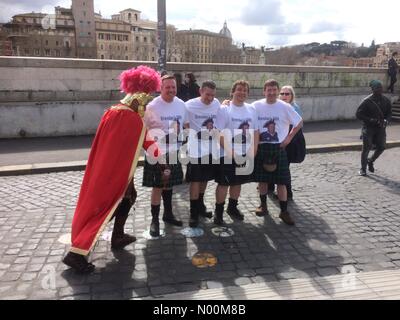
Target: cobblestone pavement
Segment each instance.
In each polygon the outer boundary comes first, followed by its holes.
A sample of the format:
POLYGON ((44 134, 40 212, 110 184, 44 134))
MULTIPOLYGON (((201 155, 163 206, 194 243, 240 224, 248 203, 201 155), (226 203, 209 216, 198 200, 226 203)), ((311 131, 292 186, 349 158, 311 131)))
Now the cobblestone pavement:
MULTIPOLYGON (((269 198, 270 217, 262 218, 256 216, 254 210, 259 202, 255 183, 244 186, 239 207, 245 215, 244 222, 234 222, 226 216, 226 221, 235 234, 231 237, 218 237, 213 234, 212 221, 203 221, 204 236, 197 238, 186 238, 180 234, 180 228, 165 227, 165 237, 157 240, 147 240, 142 236, 150 224, 149 189, 139 187, 136 207, 127 223, 128 230, 138 236, 138 241, 122 251, 110 251, 109 226, 90 257, 97 267, 94 274, 79 277, 60 262, 70 246, 59 241, 70 232, 70 225, 83 173, 74 172, 8 177, 0 177, 0 299, 122 299, 160 297, 166 294, 235 286, 267 282, 298 278, 310 278, 354 272, 396 269, 400 268, 400 165, 400 148, 387 150, 376 163, 376 173, 365 177, 358 177, 360 152, 348 152, 308 155, 304 164, 292 166, 292 170, 295 200, 288 206, 297 223, 295 227, 286 226, 278 218, 280 204, 269 198), (214 254, 218 261, 216 267, 198 268, 192 264, 192 258, 198 251, 214 254)), ((189 212, 187 184, 176 188, 174 208, 187 227, 189 212)), ((213 207, 215 184, 211 183, 205 196, 209 210, 213 207)), ((142 173, 142 167, 137 171, 137 185, 140 185, 142 173)))

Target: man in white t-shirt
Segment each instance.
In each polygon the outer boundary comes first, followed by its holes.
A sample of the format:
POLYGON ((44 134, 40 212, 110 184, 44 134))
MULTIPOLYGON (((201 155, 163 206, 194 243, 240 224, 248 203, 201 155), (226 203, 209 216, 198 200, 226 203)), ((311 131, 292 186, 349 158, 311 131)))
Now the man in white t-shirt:
POLYGON ((237 207, 238 201, 241 191, 241 185, 252 181, 253 165, 246 171, 246 163, 244 159, 250 160, 254 165, 254 133, 257 123, 256 113, 254 107, 249 104, 245 103, 249 93, 249 83, 243 80, 238 80, 233 85, 231 91, 232 99, 227 106, 221 108, 217 116, 217 126, 222 130, 221 135, 221 143, 224 152, 220 164, 215 180, 218 184, 216 191, 216 203, 214 221, 215 225, 222 225, 225 200, 229 189, 229 202, 227 212, 233 219, 241 221, 245 218, 237 207))
POLYGON ((212 213, 207 211, 204 201, 204 194, 207 186, 207 182, 215 179, 215 171, 216 165, 212 163, 219 159, 219 148, 218 139, 214 138, 219 134, 215 124, 217 115, 220 109, 220 102, 215 98, 216 92, 216 85, 213 81, 209 80, 202 83, 200 91, 200 97, 192 99, 186 102, 187 112, 190 130, 188 140, 188 148, 189 162, 187 166, 186 181, 190 183, 190 216, 189 227, 198 227, 199 215, 209 218, 212 218, 212 213))
POLYGON ((259 216, 264 216, 268 214, 267 201, 268 183, 272 183, 278 185, 278 196, 280 203, 281 212, 279 217, 288 225, 294 225, 294 222, 287 209, 287 191, 286 187, 290 182, 290 173, 288 165, 287 155, 285 149, 299 130, 302 128, 303 120, 289 104, 278 99, 279 89, 279 83, 275 80, 266 80, 264 87, 264 92, 266 99, 262 99, 253 103, 257 113, 258 131, 255 135, 258 143, 258 148, 255 165, 254 180, 259 183, 259 188, 261 204, 255 213, 259 216), (289 125, 293 125, 293 129, 289 132, 289 125))
POLYGON ((163 221, 176 226, 182 226, 182 222, 175 218, 172 211, 172 190, 173 186, 182 184, 183 180, 183 173, 181 165, 178 158, 178 151, 182 144, 183 129, 187 123, 187 117, 186 108, 184 102, 176 97, 176 79, 172 76, 166 75, 162 77, 161 95, 149 103, 145 111, 144 121, 148 130, 149 139, 156 141, 162 154, 162 160, 157 163, 149 163, 149 158, 146 157, 143 176, 143 186, 152 187, 151 202, 151 206, 152 220, 150 228, 150 235, 154 237, 159 237, 159 217, 161 197, 162 195, 164 208, 163 221))

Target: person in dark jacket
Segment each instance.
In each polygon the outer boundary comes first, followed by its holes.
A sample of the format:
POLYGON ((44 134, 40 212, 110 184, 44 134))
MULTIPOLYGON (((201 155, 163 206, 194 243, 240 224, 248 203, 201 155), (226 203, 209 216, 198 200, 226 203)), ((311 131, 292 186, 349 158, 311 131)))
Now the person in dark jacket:
POLYGON ((372 80, 370 86, 372 90, 372 94, 365 98, 360 105, 356 113, 356 118, 364 122, 363 123, 362 133, 363 143, 361 158, 361 168, 358 175, 366 176, 366 167, 371 172, 375 172, 374 163, 377 159, 385 150, 386 138, 386 126, 390 120, 392 115, 391 107, 391 102, 387 97, 383 96, 383 86, 381 81, 377 80, 372 80), (368 156, 373 144, 376 146, 374 154, 369 159, 368 156))
POLYGON ((185 84, 187 88, 187 100, 193 99, 199 97, 200 95, 200 88, 196 81, 195 77, 193 73, 187 73, 185 76, 185 84))
POLYGON ((179 73, 174 73, 174 76, 176 80, 177 86, 177 94, 176 96, 180 99, 185 102, 188 100, 188 87, 183 83, 182 79, 182 75, 179 73))
POLYGON ((394 91, 394 85, 397 81, 397 73, 399 69, 399 66, 395 60, 398 53, 397 52, 393 52, 392 57, 388 62, 388 74, 390 78, 390 84, 387 91, 393 93, 394 91))

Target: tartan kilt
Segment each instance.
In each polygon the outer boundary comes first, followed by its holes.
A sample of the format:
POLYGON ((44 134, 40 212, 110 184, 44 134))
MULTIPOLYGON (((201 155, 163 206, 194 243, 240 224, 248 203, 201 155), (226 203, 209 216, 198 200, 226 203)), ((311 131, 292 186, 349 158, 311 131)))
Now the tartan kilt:
POLYGON ((279 144, 272 144, 267 143, 258 145, 258 151, 256 156, 255 165, 254 176, 253 178, 255 182, 261 182, 280 185, 287 185, 291 183, 291 178, 286 150, 281 149, 279 144), (270 157, 272 154, 278 152, 277 169, 273 172, 267 172, 263 167, 263 162, 266 157, 270 157))
POLYGON ((207 164, 201 164, 201 158, 191 159, 187 165, 185 180, 187 182, 207 182, 215 179, 216 173, 220 165, 212 163, 212 158, 210 155, 209 159, 206 159, 207 164))
POLYGON ((217 166, 215 182, 223 186, 232 186, 241 185, 247 183, 253 182, 253 173, 246 175, 237 175, 236 168, 241 167, 241 166, 236 164, 234 160, 232 160, 232 163, 224 164, 224 158, 220 158, 220 165, 217 166))
POLYGON ((169 189, 177 185, 181 185, 183 182, 183 172, 181 164, 178 160, 178 164, 170 164, 171 174, 167 184, 166 183, 165 187, 161 180, 161 170, 157 165, 153 165, 148 162, 146 157, 145 159, 142 184, 144 187, 163 188, 169 189))

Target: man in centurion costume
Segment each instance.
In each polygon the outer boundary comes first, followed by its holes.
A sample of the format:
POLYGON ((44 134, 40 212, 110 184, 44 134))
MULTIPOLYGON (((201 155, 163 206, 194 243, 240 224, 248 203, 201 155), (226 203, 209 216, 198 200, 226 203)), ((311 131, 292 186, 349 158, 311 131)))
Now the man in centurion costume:
POLYGON ((93 271, 95 266, 87 261, 86 257, 92 249, 101 233, 111 219, 115 218, 111 242, 112 249, 121 249, 135 241, 135 237, 124 233, 124 227, 130 210, 136 199, 136 192, 133 179, 139 156, 142 147, 153 151, 153 156, 158 157, 158 149, 152 140, 146 139, 146 129, 142 119, 146 105, 152 98, 149 93, 159 91, 161 79, 157 72, 146 66, 139 67, 125 71, 120 75, 121 85, 121 90, 128 95, 119 104, 111 107, 104 113, 97 130, 90 153, 72 223, 72 245, 69 252, 63 260, 64 263, 80 273, 89 273, 93 271))

